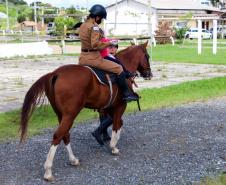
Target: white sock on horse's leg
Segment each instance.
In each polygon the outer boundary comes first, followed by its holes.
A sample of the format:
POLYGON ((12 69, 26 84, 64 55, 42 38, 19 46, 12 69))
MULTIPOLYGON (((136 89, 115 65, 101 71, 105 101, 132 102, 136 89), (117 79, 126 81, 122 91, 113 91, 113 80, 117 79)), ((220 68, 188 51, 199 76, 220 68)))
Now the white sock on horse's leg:
POLYGON ((119 152, 119 151, 116 146, 118 142, 118 141, 120 138, 121 129, 119 129, 119 131, 118 129, 116 133, 116 131, 112 131, 112 135, 110 143, 110 147, 112 148, 112 154, 118 154, 119 152))
POLYGON ((53 144, 50 148, 49 153, 48 153, 46 161, 44 165, 45 170, 46 170, 44 175, 44 179, 49 181, 53 181, 54 180, 54 176, 52 174, 52 169, 51 169, 52 167, 54 158, 58 145, 54 146, 53 144))
POLYGON ((71 163, 71 165, 75 165, 75 166, 80 164, 78 159, 74 156, 70 143, 69 142, 66 146, 66 150, 67 149, 69 155, 69 159, 71 163))

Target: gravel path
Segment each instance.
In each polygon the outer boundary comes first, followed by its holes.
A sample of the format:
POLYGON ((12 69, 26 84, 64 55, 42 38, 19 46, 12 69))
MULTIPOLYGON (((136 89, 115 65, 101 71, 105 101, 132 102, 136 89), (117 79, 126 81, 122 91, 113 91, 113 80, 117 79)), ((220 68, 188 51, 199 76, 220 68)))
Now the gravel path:
MULTIPOLYGON (((124 117, 124 128, 118 146, 120 150, 120 156, 115 156, 111 155, 108 147, 101 147, 95 142, 90 133, 98 124, 95 120, 91 123, 78 125, 72 131, 72 147, 76 155, 81 161, 81 165, 77 167, 70 166, 66 151, 63 145, 59 147, 54 162, 53 172, 56 177, 55 185, 70 185, 74 184, 85 185, 102 185, 129 184, 135 185, 142 184, 165 185, 188 185, 198 181, 203 177, 215 175, 222 171, 225 162, 226 146, 226 97, 205 102, 194 103, 173 108, 140 113, 130 115, 124 117)), ((34 185, 49 184, 42 179, 44 172, 43 165, 50 146, 50 142, 53 130, 46 130, 46 133, 28 140, 26 144, 21 148, 17 147, 18 142, 12 142, 0 145, 0 159, 1 163, 0 170, 0 185, 34 185)))

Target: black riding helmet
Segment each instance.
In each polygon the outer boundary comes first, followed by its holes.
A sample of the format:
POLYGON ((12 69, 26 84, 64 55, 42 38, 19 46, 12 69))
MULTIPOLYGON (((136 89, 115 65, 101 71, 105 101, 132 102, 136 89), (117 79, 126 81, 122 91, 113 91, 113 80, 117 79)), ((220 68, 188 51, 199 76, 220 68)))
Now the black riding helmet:
POLYGON ((92 18, 92 15, 94 17, 98 16, 102 18, 106 19, 107 15, 106 9, 101 5, 98 4, 94 5, 93 5, 89 11, 92 18))

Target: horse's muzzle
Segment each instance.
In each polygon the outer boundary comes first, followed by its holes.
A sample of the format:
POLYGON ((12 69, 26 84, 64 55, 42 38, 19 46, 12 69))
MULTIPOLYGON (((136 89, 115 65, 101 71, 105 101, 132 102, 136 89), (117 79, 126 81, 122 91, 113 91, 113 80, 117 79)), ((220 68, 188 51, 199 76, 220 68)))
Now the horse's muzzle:
POLYGON ((146 80, 152 80, 150 79, 154 76, 153 75, 151 71, 151 69, 146 71, 145 71, 142 76, 144 76, 142 77, 146 80))

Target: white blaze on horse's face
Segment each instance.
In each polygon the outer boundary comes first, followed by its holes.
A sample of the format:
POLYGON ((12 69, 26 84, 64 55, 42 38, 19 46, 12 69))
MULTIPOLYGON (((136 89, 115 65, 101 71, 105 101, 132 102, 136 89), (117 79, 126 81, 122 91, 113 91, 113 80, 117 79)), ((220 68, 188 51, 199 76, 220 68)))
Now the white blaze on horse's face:
POLYGON ((119 151, 116 147, 117 144, 119 139, 120 139, 121 128, 120 130, 119 128, 119 131, 118 129, 116 133, 116 131, 112 131, 112 135, 110 143, 110 147, 112 148, 112 154, 118 154, 119 152, 119 151))

